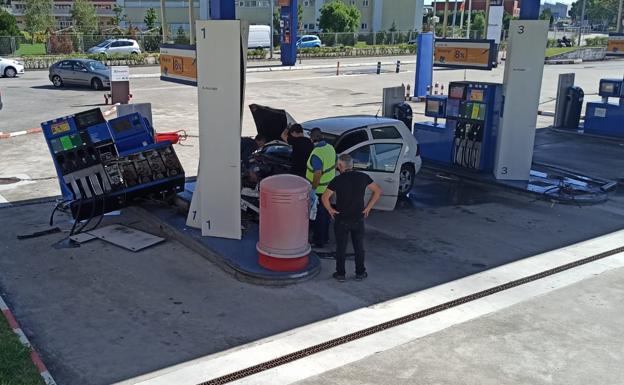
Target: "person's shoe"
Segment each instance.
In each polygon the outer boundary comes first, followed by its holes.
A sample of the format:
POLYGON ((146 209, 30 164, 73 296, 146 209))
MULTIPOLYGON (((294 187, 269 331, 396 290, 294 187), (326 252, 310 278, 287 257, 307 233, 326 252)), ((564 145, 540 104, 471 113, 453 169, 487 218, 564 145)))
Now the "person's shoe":
POLYGON ((346 279, 345 275, 342 275, 336 272, 331 276, 339 282, 345 282, 346 280, 346 279))
POLYGON ((361 281, 368 277, 368 274, 369 273, 365 272, 361 274, 356 274, 355 279, 357 281, 361 281))

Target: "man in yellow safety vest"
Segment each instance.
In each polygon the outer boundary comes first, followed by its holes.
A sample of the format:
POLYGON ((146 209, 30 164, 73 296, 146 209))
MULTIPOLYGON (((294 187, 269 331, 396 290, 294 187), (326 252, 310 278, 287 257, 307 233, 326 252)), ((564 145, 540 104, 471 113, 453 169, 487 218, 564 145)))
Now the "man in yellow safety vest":
MULTIPOLYGON (((322 133, 319 128, 313 128, 310 133, 311 140, 314 144, 314 148, 307 162, 306 179, 312 184, 312 188, 320 199, 329 184, 335 177, 336 157, 336 153, 333 146, 324 141, 322 133)), ((329 240, 329 231, 330 217, 327 211, 323 205, 319 203, 315 220, 313 223, 313 245, 321 249, 329 240)))

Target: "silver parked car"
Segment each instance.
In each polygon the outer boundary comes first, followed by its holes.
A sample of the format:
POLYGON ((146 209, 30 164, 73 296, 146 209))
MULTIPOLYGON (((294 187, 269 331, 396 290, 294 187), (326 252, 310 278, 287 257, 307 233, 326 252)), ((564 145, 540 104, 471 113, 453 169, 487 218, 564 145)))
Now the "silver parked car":
POLYGON ((68 60, 63 60, 56 63, 49 68, 49 78, 53 85, 58 88, 65 85, 88 86, 95 90, 99 90, 110 87, 110 69, 101 62, 96 60, 84 59, 72 59, 68 60))
POLYGON ((128 39, 109 39, 102 42, 95 46, 88 49, 86 53, 93 54, 101 54, 106 56, 119 55, 141 54, 141 48, 136 40, 128 39))

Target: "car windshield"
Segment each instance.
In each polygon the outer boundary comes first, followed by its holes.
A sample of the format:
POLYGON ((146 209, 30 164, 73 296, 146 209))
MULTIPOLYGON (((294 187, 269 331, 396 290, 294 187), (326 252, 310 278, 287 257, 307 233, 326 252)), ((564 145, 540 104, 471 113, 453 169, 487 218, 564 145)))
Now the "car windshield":
POLYGON ((102 48, 108 45, 109 43, 110 45, 110 41, 109 40, 105 40, 107 41, 104 41, 97 45, 96 47, 102 48))
POLYGON ((104 70, 108 68, 101 62, 97 61, 92 61, 94 62, 88 62, 88 67, 93 71, 100 70, 104 70))

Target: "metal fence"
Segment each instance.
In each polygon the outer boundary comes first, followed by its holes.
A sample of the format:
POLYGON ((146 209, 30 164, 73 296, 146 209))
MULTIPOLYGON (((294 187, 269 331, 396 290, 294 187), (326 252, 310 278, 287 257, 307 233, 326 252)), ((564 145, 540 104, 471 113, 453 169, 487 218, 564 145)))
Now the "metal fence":
POLYGON ((56 34, 40 38, 32 39, 27 39, 22 36, 0 36, 0 56, 18 56, 59 54, 85 53, 91 48, 108 39, 115 38, 126 38, 136 40, 144 52, 158 52, 163 38, 158 34, 117 35, 105 34, 96 35, 80 34, 56 34))
MULTIPOLYGON (((0 36, 0 55, 9 56, 85 53, 91 48, 107 39, 114 38, 127 38, 137 40, 143 52, 158 52, 162 37, 158 34, 117 35, 109 34, 103 34, 93 35, 74 33, 68 34, 55 34, 29 41, 22 36, 0 36)), ((347 33, 313 33, 299 32, 300 37, 306 34, 319 36, 323 46, 330 47, 359 47, 406 44, 411 44, 415 42, 417 37, 417 32, 411 31, 401 31, 391 32, 381 31, 383 32, 347 33)), ((189 44, 189 38, 187 34, 179 31, 172 34, 171 42, 179 44, 189 44)), ((273 46, 278 47, 281 39, 277 34, 273 36, 273 46)))

